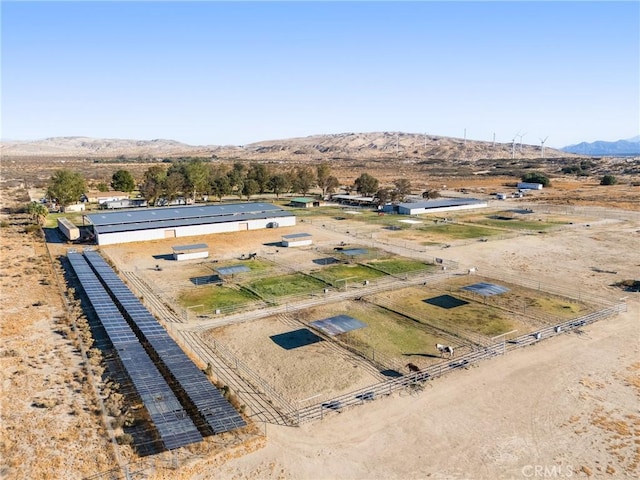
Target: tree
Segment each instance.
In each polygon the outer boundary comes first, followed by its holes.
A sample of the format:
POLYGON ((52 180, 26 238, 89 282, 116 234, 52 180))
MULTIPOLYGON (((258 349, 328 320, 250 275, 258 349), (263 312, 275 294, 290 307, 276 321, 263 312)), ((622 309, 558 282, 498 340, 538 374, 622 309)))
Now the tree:
POLYGON ((185 187, 194 193, 191 194, 194 201, 195 201, 197 192, 205 193, 208 191, 209 183, 209 177, 210 171, 206 164, 200 159, 193 159, 183 165, 183 174, 185 178, 185 187))
POLYGON ((394 201, 404 201, 407 195, 411 193, 411 181, 405 178, 400 178, 402 179, 397 179, 393 181, 394 186, 395 188, 393 193, 394 201))
POLYGON ((362 195, 366 196, 370 196, 374 194, 378 191, 379 184, 379 180, 367 173, 363 173, 355 180, 354 184, 356 191, 362 195))
POLYGON ((529 172, 525 174, 521 177, 523 182, 532 183, 537 183, 541 184, 545 187, 550 186, 550 179, 543 174, 539 172, 529 172))
POLYGON ((617 178, 613 175, 608 174, 603 176, 600 182, 600 185, 615 185, 617 182, 617 178))
POLYGON ((239 162, 235 162, 231 171, 230 170, 227 174, 231 188, 237 195, 241 196, 244 185, 244 181, 246 176, 245 165, 239 162))
POLYGON ((315 184, 316 180, 315 175, 311 168, 305 166, 296 168, 295 174, 292 187, 294 191, 305 195, 311 190, 315 184))
POLYGON ((150 204, 154 204, 157 199, 164 194, 164 183, 166 179, 167 173, 165 169, 157 164, 149 168, 144 174, 144 178, 140 189, 143 196, 150 204))
POLYGON ((251 196, 256 194, 260 192, 260 187, 259 183, 255 180, 249 177, 244 183, 242 192, 247 198, 248 201, 251 196))
POLYGON ((277 174, 270 177, 268 184, 268 188, 275 194, 277 198, 279 198, 279 194, 285 192, 290 188, 290 184, 287 176, 281 174, 277 174))
POLYGON ((323 198, 326 194, 329 180, 331 177, 331 166, 327 163, 321 163, 316 167, 317 185, 321 188, 323 198))
POLYGON ((335 192, 340 185, 340 183, 336 176, 329 176, 324 183, 324 194, 331 194, 335 192))
POLYGON ((375 196, 377 200, 378 205, 384 205, 391 201, 392 195, 391 197, 391 192, 389 188, 382 188, 380 189, 379 189, 375 196))
POLYGON ((56 199, 60 205, 65 206, 79 201, 80 197, 86 191, 86 184, 85 180, 79 173, 66 169, 55 171, 48 184, 47 195, 49 198, 56 199))
POLYGON ((270 178, 268 169, 265 165, 261 164, 251 164, 249 170, 247 174, 247 178, 257 182, 259 190, 255 193, 265 193, 268 187, 268 183, 270 178))
POLYGON ((440 197, 440 195, 438 191, 436 190, 428 190, 422 193, 422 198, 427 199, 435 199, 440 197))
POLYGON ((168 200, 172 200, 179 196, 179 194, 184 193, 187 186, 185 176, 179 171, 173 171, 168 174, 164 182, 164 193, 168 200))
POLYGON ((30 214, 33 220, 40 225, 43 225, 45 221, 48 214, 48 209, 44 204, 35 202, 31 202, 27 207, 27 213, 30 214))
POLYGON ((218 197, 220 202, 222 201, 223 197, 232 194, 232 187, 227 176, 225 175, 221 175, 213 179, 211 183, 210 189, 211 193, 218 197))
POLYGON ((131 173, 127 170, 119 170, 114 173, 112 177, 111 186, 114 190, 124 192, 131 192, 135 187, 135 181, 131 173))

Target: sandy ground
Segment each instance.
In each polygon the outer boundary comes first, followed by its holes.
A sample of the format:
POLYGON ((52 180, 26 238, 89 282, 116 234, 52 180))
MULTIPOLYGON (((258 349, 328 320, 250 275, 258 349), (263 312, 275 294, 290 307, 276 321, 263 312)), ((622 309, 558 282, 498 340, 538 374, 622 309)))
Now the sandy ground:
MULTIPOLYGON (((636 222, 590 221, 548 234, 460 245, 432 253, 484 270, 496 269, 564 284, 584 291, 616 298, 628 296, 628 312, 587 327, 582 334, 568 333, 431 381, 422 393, 401 393, 328 416, 323 420, 296 428, 266 425, 266 447, 222 464, 208 461, 203 453, 176 470, 145 470, 145 478, 242 479, 433 479, 570 478, 637 478, 640 464, 640 298, 637 293, 625 293, 610 284, 621 279, 637 279, 640 268, 640 225, 636 222)), ((3 249, 11 245, 11 257, 3 257, 2 306, 2 470, 2 478, 81 478, 113 466, 110 451, 88 392, 82 390, 80 357, 71 343, 56 333, 56 317, 64 313, 55 285, 34 284, 25 269, 38 267, 26 260, 43 256, 43 245, 15 228, 15 235, 3 228, 3 249), (34 401, 54 397, 59 403, 51 407, 34 407, 34 401), (32 304, 44 297, 47 303, 36 307, 32 304)), ((158 262, 152 255, 169 253, 169 243, 155 242, 148 246, 111 247, 125 263, 144 250, 148 267, 158 262)), ((36 280, 48 278, 43 261, 36 280)), ((256 237, 239 248, 253 247, 256 237)), ((186 244, 212 240, 193 238, 186 244)))
POLYGON ((628 296, 628 312, 586 328, 583 334, 567 334, 480 364, 477 368, 454 373, 431 383, 425 391, 416 395, 399 394, 296 429, 269 425, 267 448, 228 463, 216 473, 210 472, 198 478, 374 479, 415 479, 419 478, 458 479, 537 478, 637 478, 640 461, 640 359, 638 347, 640 336, 640 303, 637 294, 626 294, 609 286, 615 280, 637 276, 640 266, 640 238, 638 225, 603 222, 599 225, 565 230, 554 234, 477 244, 449 250, 446 254, 481 269, 502 266, 514 273, 519 272, 609 296, 628 296), (594 266, 617 274, 594 272, 594 266))

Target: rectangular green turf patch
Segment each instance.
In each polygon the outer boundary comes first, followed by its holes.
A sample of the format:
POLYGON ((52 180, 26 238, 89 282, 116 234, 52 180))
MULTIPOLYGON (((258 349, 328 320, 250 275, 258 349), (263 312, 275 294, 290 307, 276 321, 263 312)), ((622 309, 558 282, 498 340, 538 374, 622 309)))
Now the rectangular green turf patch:
POLYGON ((375 260, 367 263, 368 266, 388 274, 397 274, 415 272, 423 270, 434 270, 435 266, 430 264, 426 264, 423 262, 416 260, 401 258, 389 258, 387 259, 375 260))
POLYGON ((310 273, 315 277, 337 288, 345 287, 345 282, 362 282, 366 280, 370 280, 386 276, 386 274, 382 272, 364 265, 356 264, 350 265, 334 265, 321 270, 316 270, 310 273))
POLYGON ((201 311, 209 311, 217 309, 226 309, 259 300, 252 293, 245 290, 240 290, 223 286, 215 285, 206 286, 192 289, 180 294, 178 298, 180 305, 187 308, 203 305, 199 307, 201 311))
POLYGON ((323 281, 300 273, 284 275, 255 280, 246 285, 246 287, 264 299, 268 299, 272 297, 278 297, 316 292, 321 290, 327 286, 323 281))

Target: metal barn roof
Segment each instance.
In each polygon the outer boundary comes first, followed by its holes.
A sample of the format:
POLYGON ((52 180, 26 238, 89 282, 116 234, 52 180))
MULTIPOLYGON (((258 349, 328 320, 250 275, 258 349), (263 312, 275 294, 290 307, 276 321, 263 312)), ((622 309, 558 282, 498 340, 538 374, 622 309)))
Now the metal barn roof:
POLYGON ((367 325, 363 322, 353 317, 346 315, 338 315, 336 316, 311 322, 309 324, 331 336, 366 327, 367 325))
POLYGON ((281 238, 286 239, 291 239, 302 238, 311 237, 312 235, 308 233, 295 233, 291 234, 283 235, 282 236, 281 238))
POLYGON ((208 245, 206 244, 193 244, 191 245, 187 245, 173 246, 172 249, 175 252, 191 252, 195 250, 204 250, 208 249, 208 245))
POLYGON ((508 288, 495 284, 484 282, 478 283, 462 287, 462 289, 478 294, 482 296, 491 296, 500 294, 508 292, 509 290, 508 288))
POLYGON ((170 228, 184 226, 243 221, 254 219, 285 217, 292 216, 291 213, 269 203, 248 203, 244 204, 211 205, 179 207, 155 208, 123 212, 99 213, 87 215, 97 233, 111 233, 151 229, 170 228))
POLYGON ((464 205, 486 203, 481 200, 469 198, 470 199, 448 199, 432 200, 423 202, 405 203, 400 203, 399 206, 409 209, 425 209, 447 207, 464 205))

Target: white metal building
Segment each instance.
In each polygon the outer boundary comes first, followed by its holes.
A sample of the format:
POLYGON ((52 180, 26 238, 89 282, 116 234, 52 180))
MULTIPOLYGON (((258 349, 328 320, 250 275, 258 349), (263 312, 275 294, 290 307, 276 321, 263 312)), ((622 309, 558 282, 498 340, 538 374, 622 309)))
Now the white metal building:
POLYGON ((174 260, 179 261, 194 259, 208 258, 209 254, 208 247, 206 244, 194 244, 190 245, 175 246, 172 248, 174 260))
POLYGON ((411 215, 442 212, 463 210, 487 207, 488 202, 476 199, 439 199, 421 202, 409 203, 402 203, 395 205, 385 206, 384 211, 393 211, 397 209, 397 213, 402 214, 411 215))
POLYGON ((307 246, 312 244, 312 235, 307 233, 295 233, 293 234, 283 235, 281 243, 283 247, 288 247, 307 246))
POLYGON ((75 240, 80 238, 80 232, 78 227, 77 227, 70 221, 65 217, 59 217, 57 220, 57 224, 58 228, 65 236, 69 240, 75 240))
POLYGON ((228 232, 244 231, 282 226, 295 226, 297 217, 275 205, 267 203, 240 203, 235 204, 185 206, 99 213, 85 215, 93 227, 97 244, 102 245, 183 237, 228 232))
POLYGON ((517 184, 517 188, 519 189, 528 190, 541 190, 543 189, 543 185, 539 183, 538 183, 521 182, 517 184))

